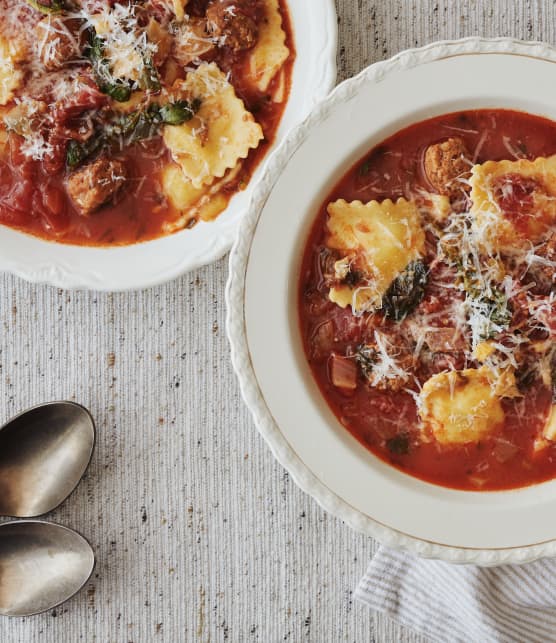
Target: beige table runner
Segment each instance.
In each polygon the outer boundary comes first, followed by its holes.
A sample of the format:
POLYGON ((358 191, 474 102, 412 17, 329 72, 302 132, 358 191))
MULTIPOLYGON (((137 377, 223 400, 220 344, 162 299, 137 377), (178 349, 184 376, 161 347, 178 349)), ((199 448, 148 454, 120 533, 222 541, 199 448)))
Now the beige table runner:
MULTIPOLYGON (((9 276, 0 276, 0 381, 3 391, 0 418, 4 419, 31 404, 57 398, 75 399, 90 407, 98 423, 99 439, 89 474, 73 496, 49 518, 80 530, 92 543, 99 557, 96 571, 85 591, 57 611, 29 619, 0 619, 0 643, 148 642, 219 641, 408 642, 425 641, 352 602, 352 594, 376 546, 326 514, 297 489, 263 444, 242 404, 230 364, 224 329, 224 287, 227 275, 226 260, 162 287, 133 294, 64 293, 52 288, 29 285, 9 276)), ((556 6, 551 0, 441 0, 336 0, 340 18, 339 66, 342 79, 407 47, 471 35, 510 36, 555 42, 556 6)), ((321 0, 290 0, 317 3, 321 0)))

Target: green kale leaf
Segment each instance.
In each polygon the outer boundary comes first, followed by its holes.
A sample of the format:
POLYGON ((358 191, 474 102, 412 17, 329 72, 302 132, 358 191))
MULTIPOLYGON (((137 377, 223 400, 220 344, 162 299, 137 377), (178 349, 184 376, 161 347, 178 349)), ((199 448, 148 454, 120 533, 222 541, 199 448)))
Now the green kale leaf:
POLYGON ((112 148, 121 149, 139 141, 155 137, 160 134, 160 128, 164 125, 179 125, 191 119, 200 107, 202 101, 195 99, 190 102, 182 100, 160 106, 156 103, 151 103, 145 107, 128 114, 118 113, 113 113, 110 119, 97 129, 87 141, 69 140, 66 150, 66 163, 69 168, 74 168, 78 166, 102 148, 112 148))
POLYGON ((388 449, 392 454, 399 455, 407 455, 409 452, 410 443, 408 435, 403 434, 399 434, 394 437, 387 440, 386 445, 388 449))
POLYGON ((61 13, 65 9, 64 0, 26 0, 29 5, 42 13, 47 14, 52 14, 61 13))
POLYGON ((417 306, 423 299, 428 278, 428 272, 425 263, 421 260, 416 260, 409 263, 405 269, 392 283, 382 299, 382 310, 385 316, 399 322, 406 318, 417 306))

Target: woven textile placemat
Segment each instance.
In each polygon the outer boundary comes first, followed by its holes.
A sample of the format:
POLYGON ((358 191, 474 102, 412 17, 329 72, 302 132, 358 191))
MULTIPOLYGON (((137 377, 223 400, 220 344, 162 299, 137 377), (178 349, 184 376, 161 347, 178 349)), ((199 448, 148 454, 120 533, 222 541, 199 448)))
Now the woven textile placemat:
MULTIPOLYGON (((224 329, 224 288, 227 276, 226 259, 165 286, 143 292, 123 294, 72 293, 26 283, 9 276, 0 276, 0 382, 2 387, 0 422, 32 404, 53 399, 74 399, 90 408, 98 424, 98 443, 88 475, 70 499, 48 518, 82 531, 95 548, 99 563, 86 590, 59 609, 33 618, 0 620, 1 643, 153 642, 216 641, 312 641, 320 643, 340 641, 421 642, 425 640, 352 602, 352 593, 377 546, 326 514, 308 497, 299 491, 272 457, 243 406, 230 364, 224 329)), ((555 41, 556 9, 553 1, 463 0, 336 0, 339 17, 339 75, 341 80, 403 49, 440 39, 479 35, 555 41)), ((317 3, 321 0, 290 0, 317 3)))

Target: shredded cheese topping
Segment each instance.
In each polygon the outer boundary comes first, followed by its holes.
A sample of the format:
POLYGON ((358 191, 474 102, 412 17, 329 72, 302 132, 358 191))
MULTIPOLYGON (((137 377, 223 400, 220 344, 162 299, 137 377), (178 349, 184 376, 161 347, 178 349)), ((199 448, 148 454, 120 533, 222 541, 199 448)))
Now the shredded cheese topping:
POLYGON ((384 212, 391 211, 392 201, 364 203, 339 201, 328 204, 326 243, 337 258, 328 298, 341 307, 351 306, 354 317, 369 311, 368 298, 361 304, 357 297, 378 281, 382 300, 372 299, 372 309, 379 309, 407 263, 425 254, 435 257, 428 266, 428 293, 422 306, 417 302, 401 323, 375 329, 365 354, 355 353, 369 385, 378 389, 405 390, 415 397, 425 427, 432 427, 439 441, 457 443, 482 438, 504 420, 499 400, 523 398, 515 376, 541 378, 545 386, 554 387, 554 366, 556 350, 552 341, 556 333, 556 216, 553 211, 556 198, 556 156, 545 159, 490 162, 472 167, 470 197, 465 208, 452 209, 449 201, 443 201, 440 212, 438 200, 418 189, 407 206, 420 213, 421 223, 412 223, 413 231, 420 225, 427 231, 428 252, 421 245, 416 256, 409 252, 416 247, 384 225, 384 212), (453 373, 450 377, 435 376, 425 383, 415 374, 422 360, 430 360, 432 354, 444 356, 444 373, 453 373), (403 263, 383 262, 377 248, 389 254, 403 251, 403 263), (512 244, 509 248, 493 231, 512 227, 512 244), (523 228, 516 227, 515 219, 525 211, 529 218, 523 228), (537 219, 546 218, 543 230, 531 239, 530 230, 537 230, 537 219), (503 180, 498 191, 493 187, 500 176, 503 180), (434 405, 427 401, 434 389, 434 405), (542 278, 550 281, 542 291, 542 278), (464 406, 473 399, 474 408, 464 406), (407 358, 407 345, 413 357, 407 358))
POLYGON ((139 25, 138 18, 137 6, 131 2, 128 4, 116 4, 112 7, 106 7, 97 13, 91 13, 83 8, 79 14, 85 21, 85 24, 94 28, 97 35, 102 38, 104 45, 104 52, 109 62, 110 73, 116 78, 133 80, 135 89, 139 87, 139 80, 147 71, 146 64, 152 60, 158 49, 157 44, 149 41, 146 30, 139 25))

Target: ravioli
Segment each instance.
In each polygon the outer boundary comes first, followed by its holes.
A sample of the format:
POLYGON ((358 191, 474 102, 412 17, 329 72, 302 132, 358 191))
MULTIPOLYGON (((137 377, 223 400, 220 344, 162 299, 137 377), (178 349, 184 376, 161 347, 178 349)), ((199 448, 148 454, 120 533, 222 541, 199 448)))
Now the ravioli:
POLYGON ((470 196, 472 203, 471 210, 475 231, 484 246, 489 250, 499 248, 509 249, 516 244, 521 245, 523 240, 536 241, 541 237, 548 227, 556 222, 556 155, 546 158, 541 156, 533 161, 525 159, 514 161, 489 161, 473 167, 470 180, 471 188, 470 196))
POLYGON ((201 197, 206 192, 206 188, 202 187, 196 188, 184 175, 180 166, 176 163, 170 163, 162 170, 162 187, 165 194, 170 201, 173 207, 181 211, 191 208, 201 197))
POLYGON ((419 201, 420 211, 429 219, 438 224, 442 224, 446 222, 451 213, 451 206, 449 196, 432 193, 425 193, 419 201))
POLYGON ((256 148, 263 138, 262 128, 245 108, 243 101, 238 98, 233 87, 224 74, 214 63, 200 65, 198 69, 189 73, 185 81, 177 81, 172 91, 178 98, 201 99, 201 106, 195 117, 179 126, 164 126, 163 138, 175 162, 179 164, 185 177, 197 188, 212 182, 216 178, 222 178, 226 171, 248 156, 250 150, 256 148))
POLYGON ((556 405, 552 405, 543 431, 543 437, 551 441, 556 441, 556 405))
POLYGON ((18 67, 17 63, 22 59, 22 52, 17 49, 9 40, 0 35, 0 105, 6 105, 13 97, 13 93, 20 85, 23 78, 22 72, 18 67))
POLYGON ((188 0, 172 0, 172 5, 177 21, 179 22, 183 21, 185 16, 185 12, 184 8, 187 4, 188 0))
POLYGON ((280 13, 278 0, 264 0, 266 19, 259 28, 258 40, 249 57, 247 78, 261 92, 266 92, 272 80, 288 58, 290 53, 289 48, 285 45, 286 35, 282 25, 282 18, 280 13))
POLYGON ((351 305, 354 313, 381 307, 382 297, 392 282, 406 267, 410 262, 418 258, 423 251, 425 239, 417 207, 414 202, 401 198, 395 203, 388 199, 382 202, 372 201, 365 204, 359 201, 349 203, 343 200, 330 203, 327 208, 328 213, 326 247, 340 252, 345 258, 336 264, 337 271, 341 273, 352 260, 356 262, 358 271, 363 272, 364 285, 353 286, 345 284, 330 288, 329 299, 343 308, 351 305))
POLYGON ((227 172, 223 178, 212 183, 204 185, 199 188, 194 187, 190 180, 185 177, 180 166, 173 162, 163 168, 161 176, 163 192, 173 207, 181 213, 179 220, 169 223, 166 227, 168 232, 183 228, 189 221, 198 219, 208 221, 215 219, 226 207, 229 200, 229 196, 221 192, 224 187, 236 180, 240 169, 239 165, 227 172))
POLYGON ((424 425, 431 430, 436 440, 441 444, 462 444, 479 441, 489 435, 503 424, 505 415, 501 405, 501 396, 497 395, 492 384, 492 373, 488 367, 445 372, 434 375, 424 383, 419 399, 419 412, 424 425))

